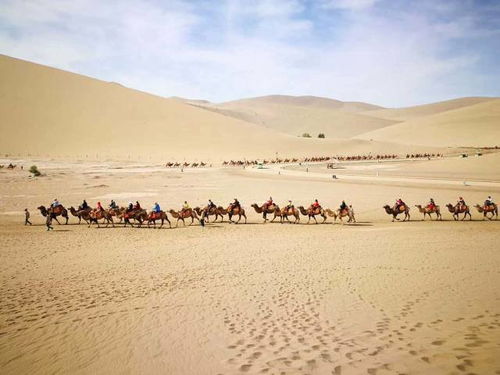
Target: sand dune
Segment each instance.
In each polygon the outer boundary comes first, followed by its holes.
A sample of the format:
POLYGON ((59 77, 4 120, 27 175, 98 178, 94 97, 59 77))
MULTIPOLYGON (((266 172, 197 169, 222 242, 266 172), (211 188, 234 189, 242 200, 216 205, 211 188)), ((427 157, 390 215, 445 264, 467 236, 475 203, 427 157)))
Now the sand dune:
MULTIPOLYGON (((254 158, 273 157, 277 154, 293 156, 345 153, 381 152, 388 149, 388 144, 378 144, 362 140, 352 141, 305 139, 283 134, 271 129, 193 106, 176 99, 166 99, 124 87, 115 83, 110 83, 8 57, 0 56, 0 67, 2 83, 0 87, 0 107, 1 129, 0 148, 5 154, 22 155, 28 154, 54 158, 61 157, 99 159, 181 160, 205 160, 217 162, 223 159, 250 157, 254 158)), ((406 146, 389 145, 393 152, 405 152, 406 146)))
POLYGON ((266 105, 271 104, 290 105, 304 107, 339 109, 348 112, 360 112, 374 110, 381 110, 385 108, 379 106, 367 103, 351 101, 346 102, 330 98, 311 96, 299 96, 277 95, 270 95, 268 96, 256 97, 221 103, 220 106, 225 107, 233 107, 231 106, 242 107, 256 105, 266 105))
POLYGON ((214 105, 202 106, 202 108, 269 128, 284 133, 296 136, 308 133, 315 137, 320 133, 324 133, 327 138, 349 138, 373 130, 394 124, 394 120, 381 119, 357 113, 373 106, 365 103, 343 102, 331 99, 310 97, 269 96, 242 100, 214 105))
POLYGON ((443 112, 458 109, 493 100, 497 98, 483 97, 464 97, 445 101, 422 105, 400 108, 389 108, 370 110, 364 113, 371 116, 399 121, 404 121, 422 117, 434 115, 443 112))
POLYGON ((457 109, 443 112, 421 118, 418 118, 363 134, 358 138, 365 139, 382 140, 410 144, 419 144, 431 146, 447 146, 451 147, 464 146, 491 146, 500 145, 500 99, 494 99, 457 109))

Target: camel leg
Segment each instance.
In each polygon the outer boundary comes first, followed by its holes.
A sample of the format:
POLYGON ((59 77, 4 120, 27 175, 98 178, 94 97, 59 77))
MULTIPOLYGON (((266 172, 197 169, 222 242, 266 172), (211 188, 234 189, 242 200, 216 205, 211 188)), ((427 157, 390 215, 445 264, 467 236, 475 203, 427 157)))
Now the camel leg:
POLYGON ((66 220, 65 225, 69 224, 68 223, 69 218, 66 214, 65 218, 66 220))
POLYGON ((240 221, 242 216, 240 213, 239 216, 237 223, 236 221, 236 223, 237 225, 240 221))
POLYGON ((315 222, 315 224, 319 224, 318 223, 314 215, 312 216, 315 222))
POLYGON ((57 218, 57 217, 54 216, 53 219, 54 220, 60 225, 60 223, 57 218))
POLYGON ((327 218, 325 215, 322 215, 323 219, 323 222, 321 223, 325 223, 325 222, 327 218))

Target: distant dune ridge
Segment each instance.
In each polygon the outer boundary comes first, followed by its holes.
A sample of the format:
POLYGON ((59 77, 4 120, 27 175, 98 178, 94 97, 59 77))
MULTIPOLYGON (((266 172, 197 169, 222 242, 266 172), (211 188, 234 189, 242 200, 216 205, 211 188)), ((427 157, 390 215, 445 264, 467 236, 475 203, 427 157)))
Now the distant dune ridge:
POLYGON ((433 114, 416 118, 390 126, 360 135, 360 139, 368 139, 390 141, 409 144, 420 144, 430 146, 500 146, 500 98, 499 99, 485 100, 451 110, 447 110, 433 114))
POLYGON ((466 98, 403 109, 386 109, 362 102, 343 102, 338 100, 308 96, 297 97, 276 95, 217 104, 202 100, 178 98, 164 98, 128 88, 116 83, 110 83, 9 57, 0 55, 0 152, 4 154, 78 158, 117 159, 135 158, 161 160, 205 160, 216 161, 233 158, 270 158, 278 154, 282 156, 330 155, 340 153, 402 153, 413 150, 422 150, 420 146, 408 147, 407 143, 438 147, 466 145, 499 145, 499 100, 494 98, 466 98), (297 136, 307 132, 315 138, 307 139, 297 136), (326 134, 327 139, 316 139, 319 132, 326 134))

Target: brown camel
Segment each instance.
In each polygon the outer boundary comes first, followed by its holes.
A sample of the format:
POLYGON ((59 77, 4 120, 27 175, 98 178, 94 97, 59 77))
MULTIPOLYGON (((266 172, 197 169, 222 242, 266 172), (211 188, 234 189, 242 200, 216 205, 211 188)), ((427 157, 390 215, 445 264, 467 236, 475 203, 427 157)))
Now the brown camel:
POLYGON ((229 217, 229 222, 232 223, 238 224, 240 221, 243 216, 245 219, 245 224, 247 223, 247 219, 245 211, 242 207, 233 207, 231 204, 226 210, 227 213, 229 217), (234 222, 232 221, 232 217, 238 215, 239 217, 238 221, 234 222))
POLYGON ((112 217, 117 217, 115 218, 119 219, 118 223, 121 223, 123 219, 126 209, 125 207, 120 207, 118 208, 112 208, 108 209, 108 211, 112 217))
POLYGON ((133 225, 131 221, 130 222, 131 219, 137 222, 138 227, 141 227, 143 222, 147 220, 148 216, 146 210, 142 209, 134 209, 132 210, 123 214, 124 223, 124 227, 126 227, 128 223, 129 225, 133 227, 133 225))
POLYGON ((294 224, 298 224, 300 221, 300 217, 299 210, 293 206, 290 207, 285 207, 280 210, 277 208, 276 214, 279 215, 281 224, 282 223, 284 223, 284 220, 290 222, 288 216, 293 216, 295 219, 294 224))
POLYGON ((431 207, 427 206, 423 207, 420 205, 415 205, 415 207, 417 207, 419 211, 419 212, 424 214, 424 221, 427 214, 430 218, 432 221, 432 217, 431 214, 436 214, 436 220, 442 220, 442 216, 440 212, 440 208, 438 205, 431 207))
POLYGON ((482 206, 478 204, 475 205, 475 206, 479 213, 483 213, 483 219, 484 221, 487 217, 490 221, 491 219, 495 218, 496 221, 498 218, 498 205, 494 204, 487 206, 482 206), (491 217, 487 215, 491 213, 491 217))
POLYGON ((173 218, 177 219, 176 228, 181 219, 185 227, 185 219, 187 218, 191 218, 192 222, 188 225, 192 225, 195 219, 199 221, 198 215, 197 215, 196 211, 192 210, 193 209, 188 209, 184 211, 175 211, 171 209, 171 210, 167 211, 172 215, 173 218))
POLYGON ((66 224, 68 224, 69 217, 68 216, 68 211, 61 205, 60 205, 56 207, 49 207, 49 209, 45 209, 47 208, 43 205, 38 207, 42 215, 42 216, 47 217, 49 214, 51 218, 55 220, 59 224, 61 223, 57 220, 57 216, 61 216, 66 219, 65 225, 66 224))
POLYGON ((351 205, 349 205, 347 209, 342 210, 338 209, 334 211, 330 209, 325 209, 326 214, 331 217, 333 217, 335 222, 337 218, 341 221, 342 225, 344 223, 343 218, 344 217, 348 217, 348 223, 352 223, 350 222, 356 223, 356 220, 354 214, 354 210, 353 210, 351 205))
POLYGON ((322 223, 325 223, 327 217, 323 208, 320 208, 314 209, 310 207, 306 210, 303 206, 299 206, 298 208, 302 215, 307 216, 308 216, 308 221, 307 223, 308 225, 312 217, 317 225, 318 223, 315 216, 321 216, 323 219, 322 223))
POLYGON ((203 208, 197 207, 194 208, 198 216, 206 220, 206 222, 209 222, 209 217, 215 215, 215 217, 214 221, 215 223, 220 215, 222 223, 223 219, 223 215, 219 213, 219 207, 211 207, 209 210, 208 206, 203 208))
POLYGON ((398 210, 396 210, 388 205, 385 205, 383 208, 385 209, 386 213, 393 216, 392 222, 393 221, 394 223, 394 220, 398 220, 400 219, 396 217, 400 214, 404 214, 405 215, 403 221, 407 221, 406 220, 410 221, 410 212, 409 214, 410 208, 406 205, 400 206, 398 210))
POLYGON ((462 221, 468 216, 469 216, 469 220, 473 220, 472 219, 469 207, 467 205, 463 206, 459 206, 457 205, 455 206, 450 203, 446 205, 446 206, 451 214, 452 212, 454 220, 458 220, 459 218, 459 214, 464 214, 463 218, 461 219, 462 221))
POLYGON ((149 228, 151 221, 153 224, 154 228, 156 228, 156 222, 157 220, 161 220, 161 224, 158 228, 162 228, 164 224, 164 220, 168 222, 170 229, 171 227, 171 223, 167 215, 164 211, 159 211, 161 212, 151 212, 148 217, 148 221, 147 224, 149 228))
POLYGON ((94 209, 89 212, 90 219, 88 227, 91 228, 89 227, 93 224, 91 223, 96 223, 99 229, 100 227, 99 220, 102 220, 106 222, 106 227, 108 227, 110 222, 114 228, 114 224, 113 219, 111 215, 108 211, 104 210, 102 210, 94 209))
POLYGON ((83 209, 76 210, 72 205, 69 210, 71 214, 79 219, 78 225, 79 224, 80 224, 82 219, 88 224, 91 218, 90 217, 90 211, 92 210, 91 208, 83 209))
POLYGON ((257 213, 261 214, 262 213, 263 215, 264 223, 268 221, 267 216, 269 214, 274 214, 274 216, 271 222, 275 222, 273 221, 280 215, 278 214, 280 211, 278 206, 274 204, 269 206, 265 206, 268 208, 265 208, 264 204, 263 206, 259 206, 255 203, 250 206, 253 207, 257 213))

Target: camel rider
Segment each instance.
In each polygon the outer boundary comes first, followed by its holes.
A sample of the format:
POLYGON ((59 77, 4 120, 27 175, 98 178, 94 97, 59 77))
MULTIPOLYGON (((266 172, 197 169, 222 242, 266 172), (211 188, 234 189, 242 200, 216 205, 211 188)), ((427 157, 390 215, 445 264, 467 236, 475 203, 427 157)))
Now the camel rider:
POLYGON ((485 208, 489 207, 490 206, 494 206, 494 204, 493 200, 491 196, 488 196, 484 203, 485 208))
POLYGON ((139 202, 137 200, 136 203, 134 207, 132 208, 135 210, 140 210, 142 209, 139 202))
POLYGON ((128 205, 126 212, 129 213, 129 212, 133 211, 134 208, 132 203, 130 202, 128 205))
POLYGON ((89 208, 89 206, 85 199, 84 199, 82 203, 79 207, 80 210, 85 210, 89 208))
POLYGON ((101 202, 97 202, 96 212, 97 211, 104 211, 104 209, 101 204, 101 202))
POLYGON ((51 205, 53 208, 57 207, 61 205, 57 198, 56 198, 51 205))
POLYGON ((313 211, 317 211, 317 210, 321 209, 321 205, 319 203, 317 199, 315 199, 315 201, 311 204, 311 208, 313 211))
POLYGON ((400 198, 396 201, 394 209, 395 211, 399 211, 401 207, 405 207, 406 205, 404 201, 400 198))
POLYGON ((240 203, 237 198, 234 198, 233 204, 232 202, 230 205, 230 209, 233 210, 236 208, 240 209, 241 207, 240 203))
POLYGON ((111 200, 109 207, 109 208, 113 209, 117 209, 118 207, 115 201, 113 200, 111 200))
POLYGON ((185 201, 182 207, 181 212, 182 213, 184 213, 190 210, 191 208, 188 203, 189 202, 185 201))
POLYGON ((159 206, 158 202, 155 202, 154 207, 153 205, 153 210, 151 210, 155 213, 160 213, 161 211, 160 204, 159 206))
POLYGON ((460 209, 464 209, 466 206, 466 204, 463 198, 464 197, 459 197, 458 202, 457 200, 456 208, 460 209))
POLYGON ((215 209, 216 207, 216 206, 210 198, 208 201, 207 210, 209 213, 211 209, 215 209))
POLYGON ((435 200, 434 202, 433 198, 430 198, 430 200, 428 204, 427 208, 431 210, 435 209, 436 207, 435 200))
POLYGON ((289 210, 294 208, 292 201, 293 200, 289 200, 287 206, 286 204, 286 209, 289 210))
POLYGON ((340 210, 340 212, 342 212, 347 209, 347 205, 344 200, 343 200, 339 208, 340 210))
POLYGON ((273 199, 271 196, 268 201, 264 204, 264 210, 266 210, 274 204, 273 199))

